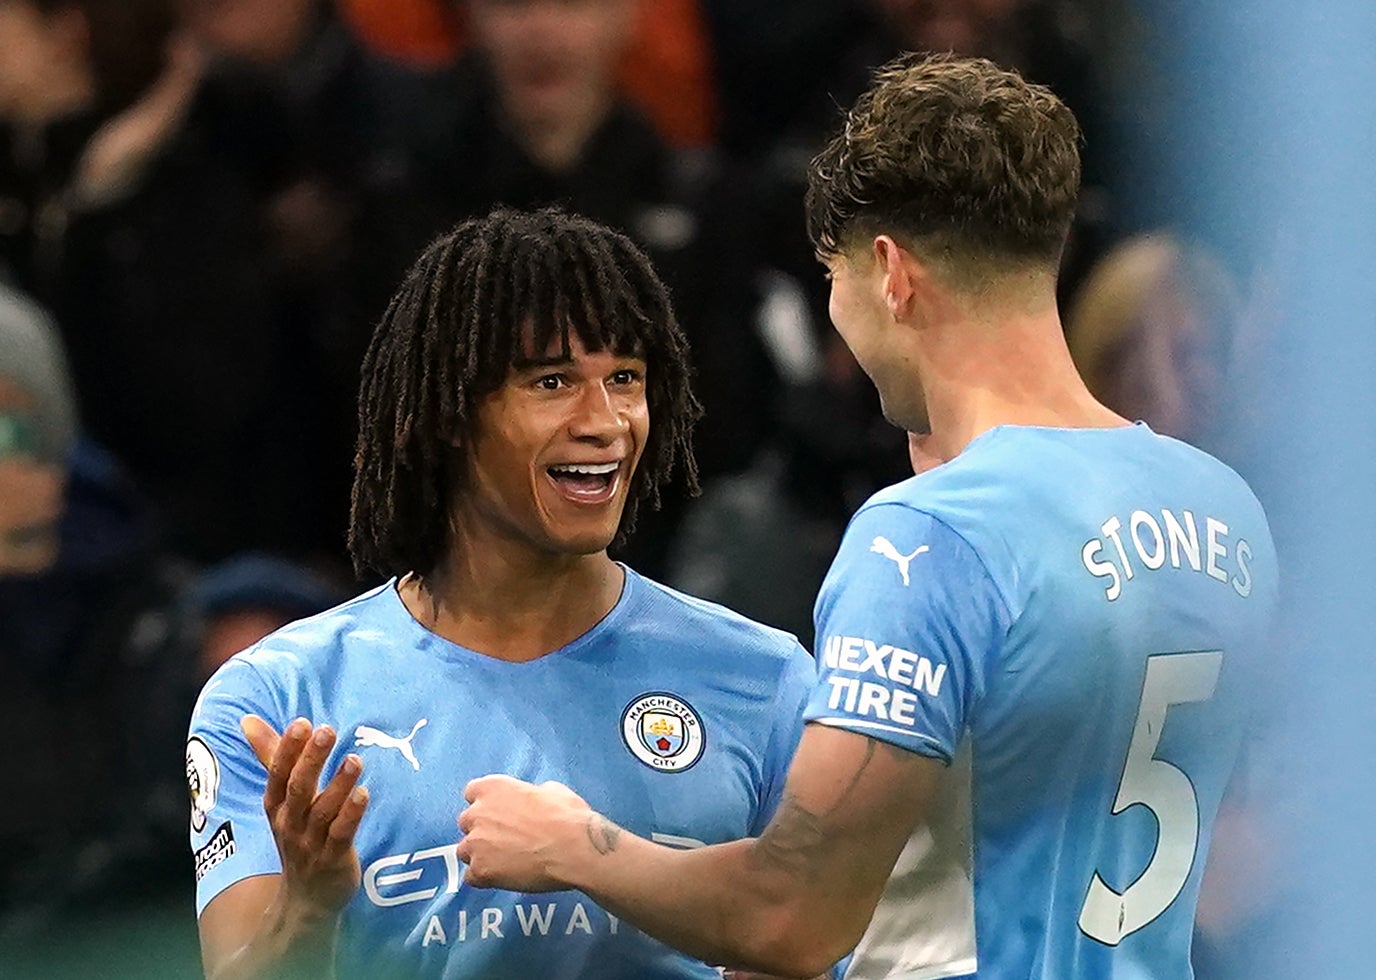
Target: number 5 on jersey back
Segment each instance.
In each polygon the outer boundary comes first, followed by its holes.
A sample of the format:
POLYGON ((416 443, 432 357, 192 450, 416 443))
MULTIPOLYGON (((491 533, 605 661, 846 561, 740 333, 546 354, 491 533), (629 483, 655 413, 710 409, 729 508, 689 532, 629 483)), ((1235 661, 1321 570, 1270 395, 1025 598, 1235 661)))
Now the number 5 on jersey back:
POLYGON ((1149 656, 1135 725, 1112 813, 1116 815, 1138 803, 1150 808, 1158 823, 1157 848, 1143 873, 1120 894, 1114 890, 1095 872, 1078 919, 1080 929, 1090 937, 1111 947, 1154 920, 1171 905, 1184 886, 1193 866, 1199 833, 1198 801, 1190 777, 1171 763, 1154 758, 1170 705, 1207 701, 1212 697, 1221 669, 1222 651, 1210 651, 1149 656))

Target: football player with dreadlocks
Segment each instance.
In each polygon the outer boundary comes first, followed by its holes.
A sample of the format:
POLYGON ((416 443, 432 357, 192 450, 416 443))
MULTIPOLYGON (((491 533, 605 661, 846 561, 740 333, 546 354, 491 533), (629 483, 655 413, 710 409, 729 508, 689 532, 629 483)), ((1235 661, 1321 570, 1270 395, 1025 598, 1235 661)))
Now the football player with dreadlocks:
POLYGON ((624 925, 578 892, 533 896, 467 885, 455 852, 465 783, 489 771, 572 785, 620 825, 672 846, 691 847, 759 834, 774 811, 797 739, 814 665, 794 638, 652 582, 609 557, 607 549, 676 474, 695 483, 690 434, 699 409, 689 386, 685 345, 664 287, 644 255, 618 232, 561 211, 499 211, 461 225, 432 244, 411 269, 379 326, 364 364, 349 546, 360 572, 381 572, 388 582, 331 611, 284 628, 231 660, 208 684, 192 720, 188 767, 194 769, 193 832, 203 955, 209 976, 311 975, 506 978, 711 978, 719 972, 624 925))

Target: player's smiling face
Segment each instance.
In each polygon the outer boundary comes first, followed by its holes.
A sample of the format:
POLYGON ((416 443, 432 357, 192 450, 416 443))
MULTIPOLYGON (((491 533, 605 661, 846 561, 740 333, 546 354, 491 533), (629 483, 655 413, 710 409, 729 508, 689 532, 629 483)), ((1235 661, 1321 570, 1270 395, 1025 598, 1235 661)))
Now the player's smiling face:
POLYGON ((607 549, 617 533, 635 470, 648 437, 650 421, 646 390, 646 363, 641 357, 585 349, 575 334, 570 336, 571 357, 563 358, 556 342, 538 362, 513 368, 503 386, 480 402, 468 455, 468 479, 457 506, 461 527, 528 544, 537 550, 560 554, 591 554, 607 549))

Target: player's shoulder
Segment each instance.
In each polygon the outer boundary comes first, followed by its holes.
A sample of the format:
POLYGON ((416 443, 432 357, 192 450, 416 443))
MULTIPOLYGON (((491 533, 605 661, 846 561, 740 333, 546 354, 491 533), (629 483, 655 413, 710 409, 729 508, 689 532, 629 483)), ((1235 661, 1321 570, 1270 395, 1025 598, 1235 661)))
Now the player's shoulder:
POLYGON ((754 620, 723 605, 685 593, 628 569, 628 575, 634 576, 642 605, 638 619, 644 626, 663 631, 665 635, 696 644, 706 640, 729 649, 735 654, 783 663, 798 656, 809 658, 796 636, 788 632, 754 620))
POLYGON ((1008 436, 996 430, 980 437, 953 459, 939 466, 878 490, 856 511, 855 518, 874 518, 881 512, 890 520, 923 523, 935 523, 958 531, 996 511, 1001 500, 1019 480, 1010 478, 1038 453, 1021 432, 1008 436))
POLYGON ((938 469, 909 478, 875 492, 851 515, 842 548, 863 546, 879 553, 916 546, 933 546, 939 538, 945 540, 958 550, 979 550, 981 529, 989 509, 988 496, 1002 492, 1001 482, 986 468, 975 468, 959 457, 938 469))
POLYGON ((1188 472, 1197 479, 1222 493, 1228 493, 1254 504, 1261 511, 1261 505, 1248 481, 1230 465, 1212 454, 1189 443, 1164 435, 1156 434, 1161 453, 1168 455, 1168 463, 1188 472))
POLYGON ((845 598, 868 605, 889 603, 910 613, 924 603, 940 607, 954 595, 970 601, 977 595, 988 597, 1000 608, 1009 608, 1009 593, 1018 577, 1016 555, 998 523, 983 518, 984 505, 976 495, 967 497, 942 489, 934 493, 927 473, 881 490, 866 501, 850 519, 836 556, 819 592, 817 614, 845 598))
POLYGON ((972 568, 980 565, 1001 591, 1011 594, 1048 541, 1079 534, 1080 512, 1097 495, 1114 496, 1125 487, 1159 484, 1186 470, 1211 467, 1207 455, 1175 440, 1162 439, 1144 425, 1097 429, 1076 429, 1009 425, 982 432, 952 460, 876 492, 857 510, 848 527, 843 549, 877 552, 899 562, 917 547, 931 546, 934 561, 955 558, 972 568))
POLYGON ((893 504, 926 513, 954 527, 1008 519, 1021 525, 1042 502, 1073 494, 1080 497, 1098 488, 1185 482, 1210 492, 1242 495, 1255 500, 1249 486, 1236 471, 1212 455, 1184 441, 1154 432, 1144 423, 1104 428, 1067 428, 1001 425, 978 436, 954 460, 877 492, 865 506, 893 504))

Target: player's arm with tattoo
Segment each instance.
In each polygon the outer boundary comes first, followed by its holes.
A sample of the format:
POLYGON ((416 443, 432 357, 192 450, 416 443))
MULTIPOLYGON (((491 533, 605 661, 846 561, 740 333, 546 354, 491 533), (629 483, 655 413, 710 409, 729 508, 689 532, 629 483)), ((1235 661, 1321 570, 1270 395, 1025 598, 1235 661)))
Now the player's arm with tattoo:
POLYGON ((759 838, 685 851, 655 845, 615 826, 566 788, 553 783, 535 787, 504 777, 487 777, 470 784, 460 826, 466 833, 458 855, 468 864, 468 883, 531 890, 572 887, 585 891, 612 913, 667 943, 708 961, 789 976, 814 976, 848 953, 864 932, 893 865, 917 822, 923 818, 943 764, 850 732, 811 723, 804 731, 777 814, 759 838))

